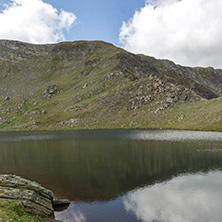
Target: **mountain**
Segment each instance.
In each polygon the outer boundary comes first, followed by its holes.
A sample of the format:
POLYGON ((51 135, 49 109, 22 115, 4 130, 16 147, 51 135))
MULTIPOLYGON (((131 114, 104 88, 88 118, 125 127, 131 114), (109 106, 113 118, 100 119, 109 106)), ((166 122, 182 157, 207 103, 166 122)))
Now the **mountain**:
POLYGON ((0 40, 0 129, 5 130, 31 130, 54 129, 79 129, 112 128, 165 128, 211 130, 222 130, 222 70, 210 68, 197 68, 184 67, 167 60, 158 60, 152 57, 132 54, 111 44, 99 41, 87 41, 63 42, 58 44, 40 45, 35 45, 16 41, 0 40))

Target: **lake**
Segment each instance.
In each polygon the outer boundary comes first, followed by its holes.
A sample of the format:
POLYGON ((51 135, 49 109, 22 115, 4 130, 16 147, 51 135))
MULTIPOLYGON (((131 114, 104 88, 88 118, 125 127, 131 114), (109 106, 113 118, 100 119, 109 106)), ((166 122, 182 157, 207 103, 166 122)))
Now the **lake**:
POLYGON ((179 222, 221 222, 222 214, 222 133, 166 130, 85 130, 81 131, 27 132, 0 132, 0 173, 15 174, 28 179, 33 180, 52 190, 57 198, 67 198, 72 201, 67 209, 59 209, 55 213, 55 218, 62 221, 83 222, 179 222))

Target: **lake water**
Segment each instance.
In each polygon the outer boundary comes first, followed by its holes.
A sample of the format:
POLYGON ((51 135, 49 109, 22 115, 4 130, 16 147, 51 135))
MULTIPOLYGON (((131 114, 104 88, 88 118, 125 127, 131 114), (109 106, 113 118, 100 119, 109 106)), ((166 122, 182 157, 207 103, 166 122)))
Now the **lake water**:
POLYGON ((28 179, 36 181, 53 191, 57 198, 67 198, 72 201, 67 209, 55 212, 55 218, 62 221, 75 222, 134 222, 138 221, 145 222, 221 222, 222 214, 222 133, 210 132, 176 131, 170 130, 97 130, 93 131, 67 131, 45 132, 0 132, 0 174, 9 173, 18 175, 28 179))

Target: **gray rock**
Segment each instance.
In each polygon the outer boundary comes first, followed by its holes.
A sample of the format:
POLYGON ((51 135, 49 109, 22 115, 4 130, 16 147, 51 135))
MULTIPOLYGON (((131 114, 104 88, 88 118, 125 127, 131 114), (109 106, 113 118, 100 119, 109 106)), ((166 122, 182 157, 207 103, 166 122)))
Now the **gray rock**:
POLYGON ((5 101, 9 101, 10 99, 9 95, 8 97, 7 95, 4 99, 5 101))
POLYGON ((42 112, 41 110, 41 115, 46 115, 47 111, 43 110, 42 112))
POLYGON ((66 199, 54 199, 53 202, 53 206, 58 206, 69 205, 70 204, 70 200, 66 199))
POLYGON ((53 86, 49 86, 47 89, 47 92, 50 94, 55 94, 58 88, 58 86, 56 85, 51 85, 53 86))
POLYGON ((65 108, 65 112, 76 111, 82 110, 85 106, 85 104, 77 104, 73 106, 66 109, 65 108))
POLYGON ((53 205, 53 192, 43 187, 39 184, 22 178, 18 176, 12 175, 0 175, 0 198, 3 199, 7 199, 18 200, 22 201, 22 204, 26 207, 27 211, 35 215, 48 216, 54 213, 53 205))
POLYGON ((85 88, 88 86, 88 83, 85 83, 82 88, 84 89, 85 88))
POLYGON ((173 98, 169 97, 167 97, 166 102, 166 103, 170 104, 173 103, 173 98))
POLYGON ((58 86, 56 85, 50 85, 52 86, 48 86, 43 95, 44 98, 50 98, 56 94, 58 90, 58 86))

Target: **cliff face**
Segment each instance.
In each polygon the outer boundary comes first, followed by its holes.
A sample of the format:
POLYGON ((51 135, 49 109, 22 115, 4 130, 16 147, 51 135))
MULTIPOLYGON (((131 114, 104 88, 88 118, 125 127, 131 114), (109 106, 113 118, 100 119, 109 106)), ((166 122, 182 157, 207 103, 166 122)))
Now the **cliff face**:
MULTIPOLYGON (((215 104, 221 104, 221 100, 214 100, 222 95, 222 70, 216 70, 212 68, 192 68, 179 66, 170 61, 157 59, 141 55, 135 55, 107 43, 97 41, 91 42, 84 41, 74 42, 66 42, 48 45, 35 45, 14 41, 0 40, 0 128, 12 129, 75 128, 93 128, 148 127, 157 128, 161 127, 176 128, 178 119, 185 121, 192 104, 200 104, 204 107, 208 107, 209 100, 214 99, 212 107, 217 106, 213 111, 212 116, 216 115, 215 112, 220 112, 221 106, 215 104), (163 120, 171 115, 167 123, 163 120), (184 112, 180 111, 182 105, 184 112)), ((200 115, 200 119, 208 109, 204 108, 200 115)), ((205 125, 200 125, 199 129, 208 127, 209 123, 205 125)), ((221 126, 221 118, 215 124, 221 126)), ((210 127, 214 129, 215 121, 210 127)))

